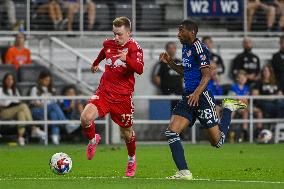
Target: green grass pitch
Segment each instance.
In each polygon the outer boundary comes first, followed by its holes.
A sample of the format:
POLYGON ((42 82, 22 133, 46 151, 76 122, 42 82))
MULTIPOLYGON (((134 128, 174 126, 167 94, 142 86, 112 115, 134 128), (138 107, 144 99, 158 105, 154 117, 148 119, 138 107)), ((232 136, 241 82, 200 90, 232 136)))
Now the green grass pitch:
POLYGON ((188 144, 184 145, 186 156, 190 169, 194 176, 195 180, 191 181, 175 180, 166 180, 165 177, 174 174, 175 167, 171 158, 170 150, 167 145, 137 145, 137 155, 138 165, 135 178, 123 178, 126 162, 127 154, 124 146, 108 146, 100 145, 97 149, 96 155, 92 161, 86 160, 85 153, 85 145, 62 145, 57 147, 53 146, 27 146, 22 148, 16 147, 0 146, 0 189, 12 188, 19 189, 48 189, 52 188, 69 189, 86 189, 90 188, 95 189, 101 188, 108 189, 126 189, 130 188, 143 189, 151 189, 160 188, 164 189, 191 188, 197 189, 201 188, 220 189, 234 188, 247 189, 251 188, 264 189, 284 188, 284 144, 273 145, 237 144, 232 145, 228 144, 224 145, 221 149, 215 149, 206 144, 199 144, 195 145, 188 144), (50 157, 57 152, 65 152, 71 156, 73 163, 72 171, 68 174, 63 176, 56 175, 51 172, 48 165, 50 157))

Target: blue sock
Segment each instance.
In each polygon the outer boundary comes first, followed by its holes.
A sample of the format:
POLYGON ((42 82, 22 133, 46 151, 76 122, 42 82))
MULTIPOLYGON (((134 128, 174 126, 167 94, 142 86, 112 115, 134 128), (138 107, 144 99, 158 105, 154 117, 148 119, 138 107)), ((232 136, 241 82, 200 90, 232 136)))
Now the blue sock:
POLYGON ((171 131, 170 130, 166 130, 165 134, 168 140, 169 144, 172 154, 173 159, 179 171, 180 170, 188 170, 188 169, 184 154, 184 150, 180 140, 179 134, 171 131))
POLYGON ((223 132, 224 135, 226 136, 228 132, 231 120, 231 116, 232 112, 230 109, 226 108, 224 108, 222 113, 222 117, 220 122, 219 125, 220 131, 223 132))

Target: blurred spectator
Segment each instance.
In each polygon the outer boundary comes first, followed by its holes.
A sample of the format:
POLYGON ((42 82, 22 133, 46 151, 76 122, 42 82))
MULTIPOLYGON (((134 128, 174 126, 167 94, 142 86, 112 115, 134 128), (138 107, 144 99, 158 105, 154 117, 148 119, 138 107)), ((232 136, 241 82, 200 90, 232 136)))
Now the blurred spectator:
MULTIPOLYGON (((158 62, 155 66, 154 68, 153 77, 153 81, 156 86, 160 89, 163 95, 176 94, 178 95, 182 94, 183 89, 182 82, 182 77, 176 72, 171 69, 170 69, 168 65, 162 62, 158 62)), ((180 59, 176 58, 176 53, 177 47, 175 43, 176 42, 168 42, 165 47, 166 52, 171 56, 175 63, 180 64, 183 62, 180 59)))
POLYGON ((275 6, 274 8, 273 3, 271 4, 267 4, 271 2, 256 0, 248 0, 247 7, 247 27, 248 31, 251 31, 253 21, 253 17, 256 11, 260 9, 265 11, 267 18, 267 30, 270 31, 271 31, 272 28, 275 21, 276 11, 275 6))
POLYGON ((212 38, 210 36, 206 36, 202 38, 202 42, 207 46, 211 54, 210 58, 211 64, 214 63, 215 63, 217 67, 216 70, 217 68, 217 73, 220 75, 224 73, 225 71, 225 69, 223 61, 220 55, 217 54, 213 52, 214 45, 213 42, 212 38))
POLYGON ((280 38, 280 49, 277 53, 273 54, 272 61, 272 65, 276 79, 278 83, 278 85, 282 91, 283 95, 284 93, 284 36, 283 34, 280 38))
MULTIPOLYGON (((80 0, 64 0, 63 4, 65 9, 67 9, 67 15, 68 23, 67 25, 68 31, 72 31, 74 18, 75 13, 79 12, 80 6, 80 0)), ((84 3, 84 12, 87 12, 88 16, 88 30, 93 30, 93 27, 95 22, 96 8, 95 3, 91 0, 85 0, 84 3)))
MULTIPOLYGON (((80 116, 83 111, 84 106, 84 102, 82 100, 78 100, 64 99, 62 103, 61 104, 62 109, 67 119, 72 120, 80 120, 80 116)), ((64 88, 62 92, 64 96, 75 96, 77 95, 77 91, 75 86, 73 85, 69 85, 64 88)), ((72 133, 72 132, 78 128, 79 128, 79 125, 74 125, 74 127, 69 126, 67 127, 66 128, 68 134, 72 133)))
POLYGON ((7 16, 8 24, 9 24, 8 28, 10 28, 14 30, 17 25, 16 14, 15 4, 13 0, 0 0, 0 6, 4 8, 7 12, 7 16))
MULTIPOLYGON (((252 93, 254 95, 282 95, 282 93, 277 84, 276 81, 272 68, 270 65, 265 65, 262 70, 261 73, 261 81, 256 84, 253 88, 252 93)), ((274 99, 256 100, 256 106, 261 109, 264 115, 264 117, 275 118, 273 117, 282 118, 284 117, 284 103, 283 99, 278 99, 272 98, 274 99)))
POLYGON ((236 78, 236 74, 240 71, 238 70, 244 70, 247 74, 247 79, 248 83, 246 84, 250 85, 255 82, 259 79, 260 67, 260 61, 259 57, 252 52, 252 42, 250 38, 244 38, 243 43, 244 52, 237 55, 233 60, 232 66, 231 73, 234 78, 236 78))
MULTIPOLYGON (((3 120, 9 120, 14 119, 18 121, 33 121, 32 116, 29 108, 26 103, 21 102, 20 100, 14 99, 4 99, 0 100, 0 119, 3 120)), ((2 88, 0 88, 0 97, 15 97, 20 96, 20 94, 17 88, 16 83, 14 76, 10 73, 6 73, 2 81, 2 88)), ((25 125, 23 124, 19 124, 18 127, 18 142, 20 146, 24 146, 25 144, 25 140, 24 136, 25 132, 25 125)), ((44 139, 45 135, 46 134, 37 127, 33 126, 32 127, 32 137, 37 137, 43 139, 44 139)))
POLYGON ((24 64, 30 64, 31 62, 31 54, 29 49, 25 47, 25 37, 23 33, 19 33, 16 37, 14 46, 10 47, 7 51, 5 57, 5 63, 8 64, 13 64, 16 70, 17 68, 17 71, 19 67, 24 64))
POLYGON ((275 0, 276 7, 277 7, 276 11, 278 15, 280 15, 278 26, 278 31, 283 31, 284 29, 284 0, 275 0))
MULTIPOLYGON (((220 84, 220 80, 219 76, 217 72, 217 66, 215 62, 212 62, 210 65, 211 74, 211 78, 209 82, 207 87, 209 91, 210 90, 214 96, 223 95, 224 95, 223 89, 221 85, 220 84)), ((219 117, 220 117, 220 113, 221 109, 220 104, 221 103, 220 100, 216 100, 216 110, 219 117)))
POLYGON ((217 66, 215 62, 213 62, 213 64, 212 62, 210 66, 211 74, 211 79, 208 84, 208 89, 211 90, 211 91, 214 96, 219 95, 224 95, 223 89, 221 85, 220 84, 220 80, 217 69, 217 66))
MULTIPOLYGON (((165 95, 170 95, 172 94, 177 95, 181 95, 183 91, 182 77, 176 72, 173 70, 166 64, 162 62, 157 62, 153 70, 153 81, 156 86, 160 89, 162 94, 165 95)), ((175 42, 169 42, 165 45, 165 49, 167 53, 171 56, 175 63, 180 64, 183 62, 180 59, 176 58, 176 53, 177 47, 175 42)), ((172 108, 176 105, 176 101, 172 101, 171 109, 172 108)))
POLYGON ((62 30, 67 21, 67 19, 63 20, 62 11, 59 2, 61 1, 59 0, 34 0, 34 1, 36 4, 37 8, 36 12, 32 17, 33 19, 37 17, 38 14, 48 14, 50 18, 51 19, 55 30, 62 30))
MULTIPOLYGON (((30 96, 36 97, 41 96, 52 97, 55 93, 55 92, 53 88, 52 76, 50 72, 46 70, 40 73, 38 78, 38 82, 37 86, 32 87, 30 92, 30 96)), ((48 118, 51 120, 67 120, 63 112, 57 102, 53 100, 47 100, 47 110, 48 118)), ((32 111, 32 115, 35 120, 43 120, 44 118, 44 100, 33 100, 31 103, 32 111)), ((60 140, 60 130, 58 126, 56 125, 50 125, 51 129, 51 137, 53 144, 58 145, 60 140)))
MULTIPOLYGON (((248 85, 246 85, 247 81, 247 75, 245 71, 243 70, 239 70, 235 77, 236 83, 232 84, 231 88, 229 92, 229 95, 238 96, 242 96, 249 95, 250 91, 250 89, 248 85)), ((238 130, 238 137, 237 135, 238 142, 247 141, 248 139, 248 123, 246 122, 245 121, 242 125, 242 130, 240 133, 238 130)), ((244 109, 243 111, 237 112, 238 113, 241 115, 242 119, 247 120, 248 118, 249 111, 248 109, 244 109)), ((232 117, 233 119, 236 115, 236 111, 232 113, 232 117)))

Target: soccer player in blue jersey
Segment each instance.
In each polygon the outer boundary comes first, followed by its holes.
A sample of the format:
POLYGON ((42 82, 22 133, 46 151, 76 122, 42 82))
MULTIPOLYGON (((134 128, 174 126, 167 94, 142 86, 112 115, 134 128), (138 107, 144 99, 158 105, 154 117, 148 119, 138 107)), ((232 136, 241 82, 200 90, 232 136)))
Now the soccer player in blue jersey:
POLYGON ((223 110, 220 122, 215 109, 215 100, 211 92, 207 90, 207 85, 210 78, 210 53, 206 46, 196 37, 198 30, 198 26, 194 21, 188 20, 184 20, 179 27, 178 37, 183 46, 182 51, 182 65, 177 65, 166 52, 162 53, 160 56, 160 60, 170 66, 174 70, 180 74, 183 75, 185 88, 182 98, 174 109, 169 126, 165 132, 172 154, 173 159, 179 171, 174 175, 167 178, 172 179, 182 179, 189 180, 193 179, 192 173, 190 172, 185 159, 183 147, 179 135, 187 126, 193 126, 197 118, 205 129, 211 145, 217 148, 220 148, 224 142, 228 131, 231 119, 231 112, 240 109, 244 109, 248 106, 240 100, 228 99, 224 99, 222 103, 223 110))

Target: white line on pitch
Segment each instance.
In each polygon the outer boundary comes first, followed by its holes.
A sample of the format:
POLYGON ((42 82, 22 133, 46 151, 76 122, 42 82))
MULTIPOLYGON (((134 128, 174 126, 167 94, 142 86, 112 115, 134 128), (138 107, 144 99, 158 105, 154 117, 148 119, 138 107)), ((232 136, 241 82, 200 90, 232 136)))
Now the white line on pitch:
MULTIPOLYGON (((119 177, 66 177, 58 176, 57 178, 51 177, 50 178, 46 177, 41 177, 37 178, 27 177, 7 178, 0 178, 0 181, 4 181, 21 180, 62 180, 67 179, 65 180, 72 179, 70 180, 81 179, 127 179, 146 180, 169 180, 165 178, 137 178, 119 177)), ((270 181, 252 180, 241 180, 223 179, 225 180, 217 179, 211 179, 199 178, 197 179, 193 179, 193 181, 199 181, 218 182, 229 182, 248 183, 255 183, 274 184, 284 184, 284 182, 280 181, 270 181)))

